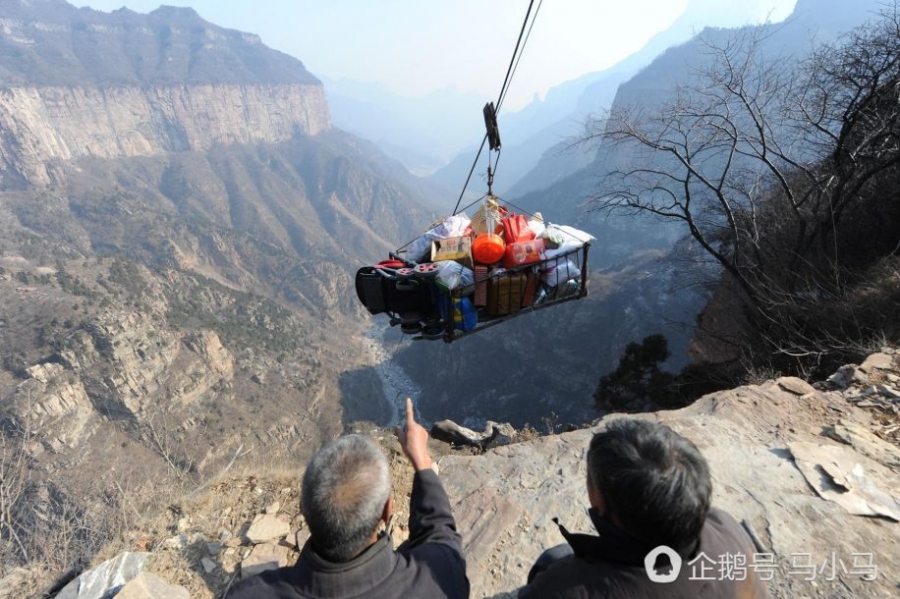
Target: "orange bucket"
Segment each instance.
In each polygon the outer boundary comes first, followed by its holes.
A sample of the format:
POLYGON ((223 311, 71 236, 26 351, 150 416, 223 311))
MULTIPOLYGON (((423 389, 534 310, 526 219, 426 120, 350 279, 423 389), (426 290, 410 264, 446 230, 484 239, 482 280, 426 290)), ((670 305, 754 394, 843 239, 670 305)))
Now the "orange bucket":
POLYGON ((493 264, 498 262, 504 257, 506 246, 504 241, 501 236, 493 233, 483 233, 475 236, 472 246, 473 259, 477 262, 483 264, 493 264))

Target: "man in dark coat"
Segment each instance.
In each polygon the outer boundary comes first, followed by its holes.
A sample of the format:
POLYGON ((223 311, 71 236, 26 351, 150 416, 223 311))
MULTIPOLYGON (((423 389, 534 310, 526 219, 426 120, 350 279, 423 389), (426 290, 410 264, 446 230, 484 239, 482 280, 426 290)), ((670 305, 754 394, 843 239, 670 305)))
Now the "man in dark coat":
POLYGON ((520 590, 519 597, 533 599, 770 599, 765 581, 773 572, 771 555, 756 554, 754 544, 740 525, 725 512, 710 508, 711 482, 708 464, 694 444, 664 425, 642 420, 622 418, 613 421, 593 437, 587 455, 587 490, 591 507, 589 513, 598 535, 574 534, 559 526, 568 543, 545 551, 529 574, 528 585, 520 590))
POLYGON ((412 402, 407 398, 405 426, 397 432, 402 448, 415 470, 410 504, 409 539, 395 551, 389 534, 378 530, 388 527, 392 512, 390 475, 385 455, 371 439, 358 435, 347 435, 323 447, 312 459, 303 478, 301 508, 311 535, 295 565, 265 572, 242 582, 227 595, 228 599, 302 599, 384 598, 465 599, 470 595, 461 543, 446 493, 435 471, 427 448, 428 432, 414 420, 412 402))

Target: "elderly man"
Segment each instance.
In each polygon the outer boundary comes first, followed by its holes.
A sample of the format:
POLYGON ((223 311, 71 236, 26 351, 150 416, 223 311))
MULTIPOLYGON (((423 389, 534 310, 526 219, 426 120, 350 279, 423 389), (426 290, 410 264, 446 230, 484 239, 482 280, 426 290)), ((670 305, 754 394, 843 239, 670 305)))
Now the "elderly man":
POLYGON ((396 550, 387 531, 392 513, 390 473, 385 455, 371 439, 358 435, 343 436, 323 447, 312 459, 303 478, 301 507, 311 536, 295 565, 265 572, 244 581, 228 594, 228 599, 257 599, 428 598, 468 598, 469 589, 460 537, 456 530, 448 498, 435 471, 427 448, 428 432, 414 420, 412 402, 407 398, 405 426, 397 432, 402 449, 415 470, 410 504, 409 539, 396 550))
POLYGON ((696 446, 664 425, 638 419, 618 419, 593 437, 587 455, 587 489, 590 506, 589 514, 599 535, 572 534, 560 525, 560 530, 568 542, 544 552, 529 574, 528 584, 519 593, 520 598, 689 599, 762 599, 770 597, 765 584, 753 571, 755 546, 740 525, 724 512, 710 508, 711 482, 708 465, 696 446))

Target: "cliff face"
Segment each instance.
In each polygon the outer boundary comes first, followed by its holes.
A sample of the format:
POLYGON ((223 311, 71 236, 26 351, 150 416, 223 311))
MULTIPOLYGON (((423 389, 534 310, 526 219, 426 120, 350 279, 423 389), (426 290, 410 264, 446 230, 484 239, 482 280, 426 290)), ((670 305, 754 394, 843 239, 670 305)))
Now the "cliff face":
POLYGON ((61 184, 64 179, 59 163, 84 157, 123 158, 186 151, 204 151, 218 144, 282 142, 295 134, 314 135, 330 129, 330 118, 321 83, 296 59, 266 47, 258 36, 215 26, 203 20, 194 10, 165 7, 146 15, 123 9, 109 13, 77 8, 61 0, 7 0, 0 3, 0 129, 0 166, 5 172, 1 187, 43 186, 61 184))
MULTIPOLYGON (((71 550, 55 551, 44 572, 62 572, 104 543, 113 529, 102 523, 128 495, 132 513, 186 485, 200 484, 235 456, 251 451, 279 460, 305 456, 342 429, 341 372, 369 363, 355 337, 369 323, 353 293, 351 272, 362 262, 381 256, 434 218, 423 201, 431 192, 369 145, 331 127, 321 85, 296 59, 266 48, 256 36, 215 27, 190 10, 165 8, 144 16, 125 10, 104 14, 56 0, 0 0, 0 473, 14 451, 20 492, 12 518, 22 530, 20 545, 0 544, 0 578, 13 566, 45 554, 43 539, 56 533, 56 514, 77 512, 86 531, 71 550)), ((0 488, 5 493, 12 478, 2 475, 0 488)), ((13 597, 25 596, 14 583, 13 597)))
POLYGON ((6 186, 24 183, 43 186, 62 183, 63 176, 57 162, 85 157, 114 158, 157 155, 169 152, 209 150, 213 145, 257 142, 274 143, 287 140, 294 134, 315 135, 330 129, 330 120, 322 86, 318 84, 201 84, 169 87, 44 87, 23 87, 0 90, 0 127, 4 132, 0 145, 2 167, 9 174, 1 183, 6 186))

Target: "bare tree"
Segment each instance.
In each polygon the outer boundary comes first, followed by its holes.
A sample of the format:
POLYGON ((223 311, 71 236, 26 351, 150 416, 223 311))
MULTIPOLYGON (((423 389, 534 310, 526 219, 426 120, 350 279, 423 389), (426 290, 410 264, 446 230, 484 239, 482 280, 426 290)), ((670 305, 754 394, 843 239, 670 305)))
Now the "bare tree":
POLYGON ((28 562, 31 556, 23 536, 22 526, 33 484, 25 447, 30 436, 28 429, 18 429, 14 431, 0 430, 0 564, 5 563, 28 562))
POLYGON ((885 12, 875 26, 858 29, 836 44, 820 48, 804 61, 796 63, 766 55, 766 39, 756 30, 745 30, 721 42, 706 39, 707 65, 695 71, 689 81, 679 84, 670 98, 659 105, 634 105, 615 109, 603 120, 588 125, 588 139, 601 139, 613 164, 595 197, 596 209, 650 214, 684 223, 688 232, 738 286, 754 323, 780 330, 771 336, 783 340, 785 330, 795 334, 805 329, 784 306, 842 295, 847 279, 846 260, 857 255, 848 248, 848 225, 871 200, 869 192, 900 165, 900 17, 896 8, 885 12))
POLYGON ((193 462, 185 458, 180 457, 179 442, 176 433, 176 427, 166 413, 160 412, 147 417, 145 424, 140 427, 141 439, 166 462, 170 473, 180 486, 190 481, 194 468, 193 462))

